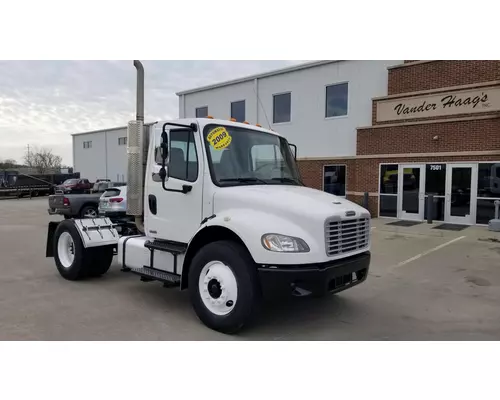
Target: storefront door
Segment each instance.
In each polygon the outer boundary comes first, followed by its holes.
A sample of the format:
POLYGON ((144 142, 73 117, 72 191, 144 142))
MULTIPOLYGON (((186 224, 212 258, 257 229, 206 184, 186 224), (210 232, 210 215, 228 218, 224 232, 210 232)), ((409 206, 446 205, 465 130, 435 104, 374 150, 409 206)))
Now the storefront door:
POLYGON ((445 197, 446 198, 445 209, 445 221, 450 223, 465 224, 470 225, 475 224, 475 219, 477 195, 477 164, 447 164, 446 190, 445 197))
POLYGON ((398 218, 408 220, 424 220, 425 194, 425 165, 400 165, 398 173, 398 185, 399 189, 398 202, 398 218))

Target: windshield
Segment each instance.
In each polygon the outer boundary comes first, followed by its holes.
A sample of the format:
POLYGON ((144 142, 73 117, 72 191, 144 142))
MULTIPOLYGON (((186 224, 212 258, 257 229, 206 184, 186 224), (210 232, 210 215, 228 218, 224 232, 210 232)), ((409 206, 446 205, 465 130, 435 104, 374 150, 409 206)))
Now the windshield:
POLYGON ((264 132, 231 126, 207 125, 204 131, 204 141, 206 146, 212 178, 215 184, 219 186, 227 186, 257 184, 278 184, 301 185, 299 173, 288 143, 284 138, 264 132))
POLYGON ((76 184, 78 181, 78 179, 69 179, 63 182, 64 185, 76 184))

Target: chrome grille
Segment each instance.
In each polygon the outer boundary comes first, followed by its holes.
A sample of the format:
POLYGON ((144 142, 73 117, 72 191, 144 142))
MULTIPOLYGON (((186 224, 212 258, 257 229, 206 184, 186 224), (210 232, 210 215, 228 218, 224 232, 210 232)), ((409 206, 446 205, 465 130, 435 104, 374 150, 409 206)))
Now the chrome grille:
POLYGON ((326 221, 325 228, 326 254, 330 256, 352 252, 368 247, 369 243, 370 226, 370 222, 369 218, 360 218, 362 219, 336 220, 326 221))

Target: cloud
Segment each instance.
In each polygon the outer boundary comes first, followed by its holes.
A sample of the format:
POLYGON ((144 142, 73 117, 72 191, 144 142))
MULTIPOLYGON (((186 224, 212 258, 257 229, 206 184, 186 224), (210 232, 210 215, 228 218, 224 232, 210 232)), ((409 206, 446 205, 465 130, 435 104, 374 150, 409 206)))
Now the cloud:
MULTIPOLYGON (((11 158, 22 161, 27 145, 48 147, 61 156, 66 164, 72 164, 71 133, 126 125, 135 115, 135 69, 130 61, 0 61, 0 159, 11 158)), ((145 108, 146 120, 155 120, 178 117, 178 100, 176 92, 287 66, 300 61, 144 61, 145 73, 145 108)))

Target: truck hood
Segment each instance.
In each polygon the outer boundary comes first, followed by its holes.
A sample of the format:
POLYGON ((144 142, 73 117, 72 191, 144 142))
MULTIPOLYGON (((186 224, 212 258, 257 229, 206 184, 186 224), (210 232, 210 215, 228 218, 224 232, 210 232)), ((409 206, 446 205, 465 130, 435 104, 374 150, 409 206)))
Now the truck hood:
POLYGON ((346 213, 354 211, 355 215, 349 215, 349 218, 369 217, 369 212, 362 207, 344 198, 311 188, 301 186, 273 185, 243 186, 221 188, 214 194, 214 213, 234 209, 250 209, 257 210, 297 221, 305 218, 309 220, 314 219, 323 223, 326 218, 336 216, 343 218, 347 217, 346 213))

